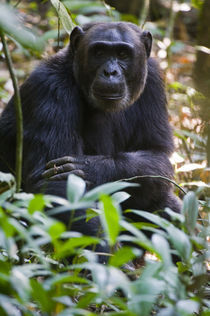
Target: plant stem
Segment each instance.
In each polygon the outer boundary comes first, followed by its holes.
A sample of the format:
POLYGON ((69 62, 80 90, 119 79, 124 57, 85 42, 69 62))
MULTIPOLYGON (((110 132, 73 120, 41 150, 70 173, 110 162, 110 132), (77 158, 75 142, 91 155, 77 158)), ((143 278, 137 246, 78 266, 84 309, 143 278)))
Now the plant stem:
POLYGON ((129 178, 121 179, 116 181, 116 182, 125 181, 131 181, 143 178, 155 178, 164 180, 169 182, 176 186, 178 188, 186 195, 187 193, 185 190, 174 181, 166 177, 157 175, 144 175, 140 176, 136 176, 129 178))
POLYGON ((143 3, 143 4, 140 17, 139 20, 139 24, 141 28, 143 28, 146 22, 146 21, 148 14, 150 2, 149 0, 144 0, 143 3))
POLYGON ((12 80, 14 91, 14 102, 16 117, 16 164, 15 168, 16 178, 16 191, 19 192, 21 187, 22 170, 23 140, 23 119, 21 101, 20 92, 18 87, 17 78, 14 71, 10 54, 4 35, 3 31, 0 31, 0 35, 2 42, 6 61, 10 75, 12 80))
POLYGON ((170 0, 170 11, 168 23, 168 27, 166 33, 166 37, 168 37, 172 42, 173 38, 173 32, 174 28, 175 20, 177 14, 174 8, 174 0, 170 0))

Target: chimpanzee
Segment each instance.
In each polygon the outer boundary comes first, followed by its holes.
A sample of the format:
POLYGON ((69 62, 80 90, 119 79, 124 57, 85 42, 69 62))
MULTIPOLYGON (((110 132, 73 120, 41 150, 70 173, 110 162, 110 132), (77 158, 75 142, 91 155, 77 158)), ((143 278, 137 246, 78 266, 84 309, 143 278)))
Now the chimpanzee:
MULTIPOLYGON (((73 173, 82 177, 87 181, 88 189, 103 183, 136 176, 149 175, 158 175, 172 178, 173 172, 168 156, 173 152, 172 132, 169 125, 163 81, 156 61, 150 57, 152 42, 151 33, 141 30, 133 23, 117 22, 112 23, 91 23, 81 27, 75 27, 71 34, 69 46, 59 52, 39 65, 20 88, 24 121, 23 189, 28 192, 40 192, 44 187, 46 193, 54 194, 62 196, 66 196, 66 180, 68 175, 73 173)), ((144 178, 136 180, 141 184, 139 188, 132 189, 132 197, 125 203, 124 207, 153 211, 167 207, 179 212, 179 202, 173 194, 169 182, 156 178, 144 178)), ((15 163, 16 128, 14 108, 14 98, 12 98, 2 114, 0 121, 0 169, 6 171, 13 171, 15 163)), ((97 219, 87 222, 83 221, 76 222, 74 229, 86 234, 96 234, 98 227, 97 219)))

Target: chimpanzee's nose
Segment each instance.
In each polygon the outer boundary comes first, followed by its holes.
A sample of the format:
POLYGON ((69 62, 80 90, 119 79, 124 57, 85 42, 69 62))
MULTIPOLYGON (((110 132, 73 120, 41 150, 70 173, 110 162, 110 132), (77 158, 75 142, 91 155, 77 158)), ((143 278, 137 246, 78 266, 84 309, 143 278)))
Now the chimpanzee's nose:
POLYGON ((118 71, 114 69, 112 70, 110 70, 104 69, 104 74, 106 77, 115 76, 119 73, 116 72, 118 71))

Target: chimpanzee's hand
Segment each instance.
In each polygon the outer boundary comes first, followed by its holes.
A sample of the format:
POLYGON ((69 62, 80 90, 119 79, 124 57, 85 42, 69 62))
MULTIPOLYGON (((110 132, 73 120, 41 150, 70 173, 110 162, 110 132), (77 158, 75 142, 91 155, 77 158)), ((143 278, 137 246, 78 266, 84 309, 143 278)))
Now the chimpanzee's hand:
POLYGON ((69 156, 65 156, 65 157, 58 158, 50 161, 46 164, 46 169, 42 174, 43 177, 53 181, 56 180, 66 180, 67 178, 70 174, 74 174, 79 176, 87 180, 85 172, 89 163, 88 161, 89 160, 84 157, 79 157, 81 158, 69 156))

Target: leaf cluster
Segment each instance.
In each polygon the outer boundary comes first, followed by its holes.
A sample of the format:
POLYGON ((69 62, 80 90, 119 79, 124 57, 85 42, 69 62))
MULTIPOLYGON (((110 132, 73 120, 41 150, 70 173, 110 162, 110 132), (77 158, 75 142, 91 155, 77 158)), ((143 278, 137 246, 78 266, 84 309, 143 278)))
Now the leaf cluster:
POLYGON ((178 214, 169 209, 165 210, 170 220, 163 219, 160 215, 138 210, 126 210, 139 216, 139 222, 133 223, 127 220, 121 208, 121 203, 130 196, 122 190, 134 184, 123 182, 107 183, 86 193, 84 181, 73 175, 69 177, 67 187, 68 200, 53 196, 28 194, 22 193, 16 194, 12 188, 13 178, 4 174, 0 174, 3 183, 8 182, 9 189, 0 195, 0 315, 98 315, 102 312, 106 315, 150 315, 154 313, 159 316, 186 315, 208 315, 209 302, 206 298, 206 262, 207 258, 206 239, 208 232, 207 219, 203 216, 204 225, 200 225, 198 201, 194 193, 190 192, 185 196, 182 213, 178 214), (66 225, 50 216, 68 211, 70 221, 77 220, 77 211, 82 208, 87 210, 87 221, 98 215, 101 223, 101 230, 98 236, 86 236, 74 231, 69 231, 66 225), (108 262, 106 265, 98 263, 98 256, 102 255, 94 251, 97 244, 107 242, 112 252, 108 255, 108 262), (136 270, 132 262, 142 254, 138 246, 156 255, 156 260, 146 259, 145 265, 136 270), (153 232, 151 240, 147 238, 145 231, 153 232), (174 254, 178 259, 178 263, 174 265, 173 258, 174 254))

